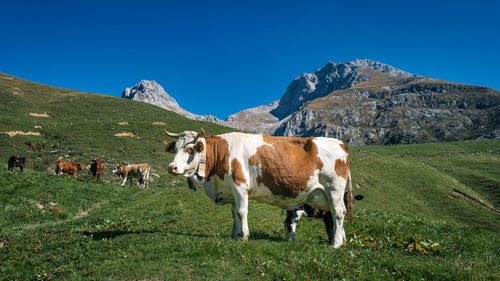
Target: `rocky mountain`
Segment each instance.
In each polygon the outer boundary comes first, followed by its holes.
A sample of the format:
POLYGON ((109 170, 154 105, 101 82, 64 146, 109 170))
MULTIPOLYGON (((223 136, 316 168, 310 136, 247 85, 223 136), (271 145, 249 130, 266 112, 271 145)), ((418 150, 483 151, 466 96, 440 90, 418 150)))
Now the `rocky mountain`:
POLYGON ((171 111, 173 111, 193 120, 198 120, 211 122, 221 124, 225 121, 220 120, 214 116, 210 115, 197 115, 187 111, 180 107, 176 100, 166 92, 162 86, 155 81, 142 80, 132 88, 126 88, 123 92, 121 96, 123 98, 149 103, 171 111))
POLYGON ((306 73, 294 79, 281 99, 279 105, 270 113, 282 120, 300 108, 300 106, 306 102, 325 96, 334 91, 340 89, 346 89, 355 86, 361 82, 369 79, 370 75, 362 69, 370 69, 386 73, 394 77, 413 77, 417 75, 408 73, 385 64, 370 60, 358 60, 345 63, 338 63, 328 62, 324 67, 319 69, 314 74, 306 73))
POLYGON ((256 107, 244 110, 229 116, 225 120, 226 125, 235 128, 245 131, 253 133, 258 133, 273 134, 276 129, 286 120, 280 120, 269 112, 273 110, 278 106, 279 100, 273 102, 268 105, 263 105, 256 107))
POLYGON ((132 88, 126 88, 121 97, 147 102, 178 113, 192 119, 212 122, 250 132, 287 136, 326 136, 335 137, 351 144, 403 144, 446 141, 456 141, 482 138, 493 139, 500 139, 500 92, 491 88, 448 82, 427 77, 418 76, 379 62, 365 59, 358 59, 350 62, 340 63, 328 62, 325 66, 312 73, 304 73, 291 82, 282 98, 269 104, 247 109, 229 116, 224 122, 210 115, 202 116, 191 113, 181 108, 175 100, 155 81, 142 81, 132 88))
POLYGON ((481 138, 496 139, 500 138, 500 92, 491 88, 454 83, 431 78, 418 76, 372 60, 356 60, 346 63, 336 63, 330 62, 312 74, 306 72, 293 80, 275 108, 268 106, 250 109, 251 113, 244 111, 231 116, 231 122, 235 127, 254 132, 269 132, 276 128, 272 134, 287 136, 329 136, 338 138, 350 144, 401 144, 476 139, 481 138))

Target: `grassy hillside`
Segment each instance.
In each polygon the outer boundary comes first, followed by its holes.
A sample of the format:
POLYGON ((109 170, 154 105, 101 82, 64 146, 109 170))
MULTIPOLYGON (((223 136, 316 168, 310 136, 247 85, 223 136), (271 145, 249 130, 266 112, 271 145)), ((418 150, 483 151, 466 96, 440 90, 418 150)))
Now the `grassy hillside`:
POLYGON ((298 243, 283 241, 284 236, 280 209, 252 201, 249 211, 250 239, 247 243, 230 239, 232 224, 229 206, 216 206, 201 192, 194 192, 186 188, 184 181, 171 184, 167 188, 155 186, 147 190, 131 187, 122 188, 118 185, 57 176, 29 170, 24 174, 7 172, 1 168, 0 173, 0 222, 0 279, 7 280, 87 279, 152 280, 192 279, 197 280, 216 279, 239 280, 271 279, 296 280, 326 280, 330 279, 361 280, 483 280, 499 278, 500 237, 490 232, 457 226, 442 221, 357 208, 355 224, 346 223, 347 243, 345 247, 334 249, 325 243, 325 235, 321 221, 301 221, 298 230, 298 243))
POLYGON ((479 141, 401 146, 373 146, 351 147, 352 176, 356 194, 363 194, 366 198, 356 204, 355 224, 346 223, 347 245, 337 251, 326 245, 322 222, 302 220, 297 231, 297 243, 284 242, 283 219, 278 208, 251 201, 249 211, 250 241, 244 243, 228 238, 233 225, 229 206, 216 206, 201 192, 194 192, 188 189, 184 178, 168 175, 165 168, 173 156, 163 151, 164 128, 175 132, 202 127, 211 135, 231 131, 210 123, 193 121, 151 105, 123 99, 51 87, 0 74, 0 132, 19 131, 40 133, 40 135, 17 135, 12 137, 0 133, 0 153, 4 159, 0 166, 0 279, 246 279, 372 280, 376 279, 479 280, 500 278, 499 258, 500 226, 500 141, 479 141), (129 186, 121 187, 119 177, 110 174, 111 167, 122 161, 150 163, 158 176, 147 190, 129 186), (95 158, 103 158, 107 165, 102 181, 94 182, 87 170, 81 171, 78 179, 53 175, 55 160, 59 157, 88 164, 95 158), (6 161, 11 154, 29 157, 26 173, 6 172, 6 161), (141 138, 113 136, 122 132, 132 132, 141 138), (44 114, 50 117, 36 117, 29 113, 44 114))

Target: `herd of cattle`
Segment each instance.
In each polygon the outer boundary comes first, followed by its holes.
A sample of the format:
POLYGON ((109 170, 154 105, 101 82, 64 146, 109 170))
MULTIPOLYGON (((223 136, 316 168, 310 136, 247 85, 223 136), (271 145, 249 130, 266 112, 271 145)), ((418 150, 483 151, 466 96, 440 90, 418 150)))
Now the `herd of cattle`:
MULTIPOLYGON (((190 188, 195 190, 203 186, 207 196, 217 204, 231 204, 234 224, 232 234, 233 238, 249 239, 249 230, 247 217, 249 199, 267 203, 287 210, 285 229, 287 239, 295 241, 295 228, 301 216, 323 219, 329 241, 336 248, 342 246, 346 239, 343 223, 345 214, 353 222, 353 201, 363 199, 362 195, 353 196, 349 160, 349 152, 346 145, 337 139, 320 137, 301 138, 289 137, 278 137, 259 134, 229 133, 213 136, 206 136, 202 128, 201 132, 187 131, 177 134, 164 131, 169 136, 178 140, 165 143, 165 151, 176 154, 168 167, 169 174, 186 176, 190 188)), ((112 171, 123 178, 122 187, 129 178, 136 177, 147 187, 149 182, 150 166, 146 164, 130 164, 124 163, 119 165, 112 171)), ((66 173, 76 178, 78 171, 84 169, 84 164, 72 163, 57 158, 56 174, 66 173)), ((96 158, 90 163, 89 167, 94 179, 99 179, 104 169, 104 162, 96 158)), ((27 158, 12 156, 8 162, 9 170, 19 167, 22 173, 27 158)))
MULTIPOLYGON (((138 178, 139 185, 144 185, 147 189, 148 185, 150 172, 150 166, 147 164, 135 164, 121 163, 123 164, 118 164, 112 172, 123 178, 122 187, 129 178, 132 185, 132 178, 138 178)), ((65 173, 74 177, 77 178, 77 173, 85 168, 84 164, 80 163, 72 163, 64 160, 61 158, 56 159, 56 166, 55 173, 58 175, 65 173)), ((91 161, 90 165, 88 167, 94 179, 100 179, 105 167, 103 161, 99 159, 96 159, 91 161)), ((8 170, 13 170, 14 167, 19 167, 22 174, 26 164, 26 157, 13 156, 8 159, 8 170)))

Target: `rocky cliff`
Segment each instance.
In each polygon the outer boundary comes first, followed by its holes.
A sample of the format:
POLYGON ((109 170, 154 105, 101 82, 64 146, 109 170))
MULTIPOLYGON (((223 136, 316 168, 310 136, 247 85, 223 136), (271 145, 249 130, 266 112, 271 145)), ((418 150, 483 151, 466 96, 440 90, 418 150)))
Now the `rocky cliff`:
POLYGON ((328 136, 338 138, 350 144, 402 144, 445 141, 454 141, 483 138, 496 139, 500 138, 500 92, 490 88, 453 83, 425 77, 396 77, 371 69, 362 69, 369 78, 349 88, 335 90, 323 97, 315 99, 304 104, 289 117, 274 133, 275 135, 294 136, 328 136))

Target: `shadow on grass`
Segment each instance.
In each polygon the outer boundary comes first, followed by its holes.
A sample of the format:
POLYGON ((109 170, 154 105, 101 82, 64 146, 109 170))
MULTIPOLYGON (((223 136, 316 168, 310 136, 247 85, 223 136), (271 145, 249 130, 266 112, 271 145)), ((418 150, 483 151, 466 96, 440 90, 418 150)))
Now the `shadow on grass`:
MULTIPOLYGON (((93 231, 95 232, 85 231, 81 232, 83 236, 91 236, 93 240, 112 239, 124 235, 135 235, 157 233, 168 233, 173 235, 182 236, 196 237, 201 238, 213 238, 232 239, 230 235, 215 235, 217 236, 207 234, 197 233, 188 233, 165 231, 150 231, 152 230, 137 231, 109 230, 111 231, 93 231)), ((276 242, 283 242, 287 241, 284 238, 270 235, 268 233, 257 231, 250 233, 249 240, 264 240, 276 242)))
POLYGON ((91 236, 93 240, 110 239, 116 238, 116 237, 124 235, 130 235, 148 233, 156 233, 160 231, 127 231, 115 230, 113 231, 98 231, 94 232, 84 231, 83 230, 82 235, 87 236, 91 236))
MULTIPOLYGON (((196 233, 191 233, 175 232, 167 231, 164 233, 167 233, 180 236, 185 236, 203 238, 232 239, 231 235, 230 234, 224 235, 219 235, 196 233)), ((249 240, 266 240, 276 242, 282 242, 287 241, 283 238, 281 238, 276 236, 272 236, 267 233, 262 232, 258 231, 254 231, 256 232, 251 232, 250 235, 249 240)))

